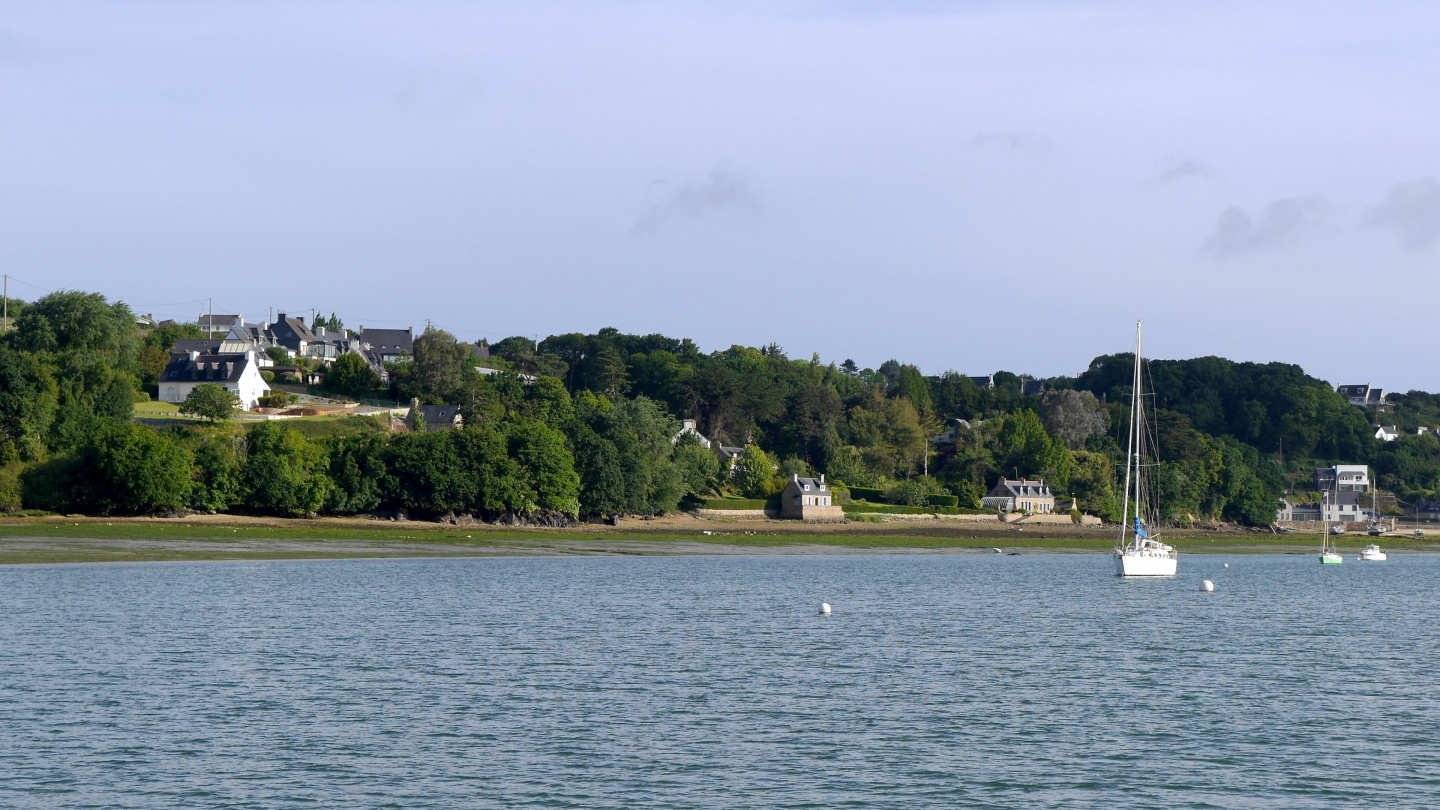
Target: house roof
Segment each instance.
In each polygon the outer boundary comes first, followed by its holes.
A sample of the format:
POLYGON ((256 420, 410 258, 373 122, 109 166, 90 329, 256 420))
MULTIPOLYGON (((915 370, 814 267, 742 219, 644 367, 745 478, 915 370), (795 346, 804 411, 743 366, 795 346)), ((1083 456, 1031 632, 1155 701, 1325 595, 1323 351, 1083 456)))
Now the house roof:
POLYGON ((1001 479, 987 497, 1052 497, 1051 490, 1040 480, 1014 479, 1001 479))
POLYGON ((293 350, 298 350, 300 341, 308 343, 316 341, 313 333, 301 318, 289 316, 284 313, 277 313, 277 318, 271 329, 277 342, 293 350))
POLYGON ((197 319, 197 325, 202 329, 218 330, 223 329, 227 330, 239 323, 243 323, 243 314, 201 314, 197 319))
POLYGON ((1038 380, 1021 380, 1021 391, 1022 395, 1037 395, 1043 393, 1044 389, 1044 383, 1038 380))
POLYGON ((226 354, 210 353, 193 356, 189 353, 174 353, 159 379, 161 383, 170 382, 235 382, 239 381, 251 362, 250 356, 246 354, 226 354))
POLYGON ((459 405, 419 405, 418 411, 428 425, 453 424, 459 413, 459 405))
POLYGON ((194 351, 198 351, 204 354, 210 354, 218 352, 220 346, 223 341, 219 338, 201 338, 199 339, 179 339, 171 349, 172 353, 188 353, 194 351))
POLYGON ((413 353, 413 330, 409 328, 405 329, 366 329, 362 326, 357 334, 361 341, 369 345, 374 349, 386 354, 397 354, 401 352, 413 353))
POLYGON ((822 477, 818 478, 802 477, 796 476, 792 476, 792 480, 787 487, 787 492, 792 489, 796 489, 801 491, 822 492, 829 492, 822 477))

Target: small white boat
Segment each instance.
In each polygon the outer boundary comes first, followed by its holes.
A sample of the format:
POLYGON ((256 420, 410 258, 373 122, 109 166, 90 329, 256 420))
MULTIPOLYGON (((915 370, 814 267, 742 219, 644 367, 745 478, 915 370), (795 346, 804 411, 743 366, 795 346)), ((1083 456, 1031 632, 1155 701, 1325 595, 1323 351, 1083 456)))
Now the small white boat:
POLYGON ((1361 553, 1359 559, 1363 561, 1384 561, 1388 559, 1388 555, 1376 544, 1372 544, 1365 547, 1361 553))

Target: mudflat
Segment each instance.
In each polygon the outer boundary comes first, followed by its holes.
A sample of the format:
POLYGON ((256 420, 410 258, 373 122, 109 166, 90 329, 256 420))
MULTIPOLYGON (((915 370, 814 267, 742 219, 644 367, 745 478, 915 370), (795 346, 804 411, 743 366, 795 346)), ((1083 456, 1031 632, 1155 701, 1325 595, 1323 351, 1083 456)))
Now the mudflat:
MULTIPOLYGON (((936 521, 900 521, 880 523, 810 524, 773 520, 710 520, 683 514, 660 518, 623 520, 620 526, 589 524, 565 528, 505 527, 488 525, 456 526, 431 522, 341 518, 295 519, 200 514, 179 518, 34 517, 0 520, 0 564, 214 560, 477 556, 816 554, 881 553, 978 553, 1039 551, 1106 554, 1115 544, 1117 527, 1051 525, 1016 527, 1000 523, 948 523, 936 521)), ((1236 528, 1171 530, 1164 536, 1184 553, 1230 552, 1309 553, 1319 546, 1319 537, 1236 528)), ((1378 540, 1389 552, 1440 552, 1440 537, 1416 537, 1398 534, 1378 540)), ((1376 539, 1364 535, 1341 537, 1341 552, 1352 553, 1376 539)))

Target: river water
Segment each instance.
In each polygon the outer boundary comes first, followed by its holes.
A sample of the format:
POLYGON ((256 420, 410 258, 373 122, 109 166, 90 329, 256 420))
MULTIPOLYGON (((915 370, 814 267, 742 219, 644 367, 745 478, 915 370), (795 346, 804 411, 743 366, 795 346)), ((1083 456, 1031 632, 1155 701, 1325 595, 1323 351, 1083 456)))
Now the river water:
POLYGON ((1313 556, 1185 556, 1173 581, 1121 581, 1101 555, 889 555, 381 560, 21 566, 0 568, 0 807, 389 807, 722 808, 835 807, 1275 808, 1440 806, 1440 556, 1321 567, 1313 556), (1215 580, 1216 593, 1197 592, 1201 577, 1215 580))

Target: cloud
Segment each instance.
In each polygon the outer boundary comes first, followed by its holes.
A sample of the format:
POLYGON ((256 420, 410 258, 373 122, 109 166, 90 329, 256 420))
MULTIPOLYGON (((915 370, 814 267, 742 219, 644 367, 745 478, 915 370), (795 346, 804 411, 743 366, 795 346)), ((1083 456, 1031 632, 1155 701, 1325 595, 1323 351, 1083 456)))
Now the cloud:
POLYGON ((1164 184, 1191 177, 1206 177, 1210 176, 1210 171, 1206 166, 1188 158, 1174 158, 1160 174, 1157 179, 1158 184, 1164 184))
POLYGON ((1221 213, 1214 233, 1206 239, 1202 249, 1221 258, 1240 253, 1277 248, 1295 243, 1322 218, 1328 207, 1323 198, 1316 196, 1279 199, 1269 203, 1255 219, 1238 207, 1232 207, 1221 213))
POLYGON ((1052 147, 1051 142, 1042 136, 1031 133, 1012 131, 978 132, 971 140, 971 145, 976 148, 990 148, 1032 156, 1038 156, 1050 151, 1052 147))
POLYGON ((1409 249, 1420 251, 1428 249, 1440 235, 1440 184, 1433 176, 1426 176, 1414 181, 1395 185, 1385 201, 1365 211, 1360 221, 1367 226, 1391 229, 1398 235, 1402 244, 1409 249))
POLYGON ((722 217, 744 220, 756 214, 760 208, 759 197, 743 172, 727 169, 716 169, 700 182, 688 181, 651 208, 632 228, 632 236, 651 236, 668 222, 678 218, 698 221, 722 217))

